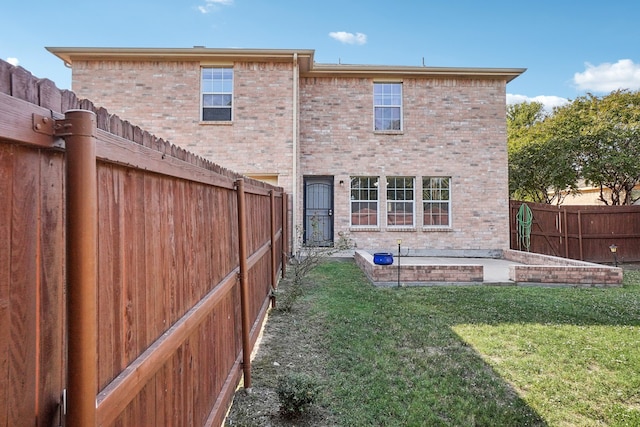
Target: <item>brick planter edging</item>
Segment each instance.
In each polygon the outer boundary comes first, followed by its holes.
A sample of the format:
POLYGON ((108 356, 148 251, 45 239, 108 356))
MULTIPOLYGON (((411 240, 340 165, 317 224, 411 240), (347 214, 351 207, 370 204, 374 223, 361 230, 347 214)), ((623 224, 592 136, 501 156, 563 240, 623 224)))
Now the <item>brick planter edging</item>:
MULTIPOLYGON (((521 264, 509 266, 509 279, 513 284, 520 285, 594 287, 618 287, 622 285, 623 272, 621 268, 608 266, 576 260, 519 251, 509 249, 503 251, 503 259, 521 264)), ((483 283, 484 275, 483 266, 473 264, 455 265, 401 265, 401 283, 483 283)), ((387 265, 376 265, 373 261, 373 255, 366 251, 356 250, 354 254, 355 262, 373 284, 395 283, 398 279, 397 264, 387 265)))
POLYGON ((616 287, 622 285, 623 275, 623 268, 606 266, 598 264, 533 253, 518 251, 509 249, 502 252, 504 259, 520 263, 525 265, 514 265, 509 267, 509 279, 519 284, 544 284, 548 285, 555 284, 583 287, 616 287))
MULTIPOLYGON (((483 281, 484 269, 482 265, 476 264, 448 264, 444 265, 401 265, 401 283, 480 283, 483 281)), ((398 279, 398 267, 395 259, 393 265, 378 265, 374 264, 372 255, 366 251, 358 250, 354 252, 354 258, 356 263, 373 283, 385 283, 396 282, 398 279)))

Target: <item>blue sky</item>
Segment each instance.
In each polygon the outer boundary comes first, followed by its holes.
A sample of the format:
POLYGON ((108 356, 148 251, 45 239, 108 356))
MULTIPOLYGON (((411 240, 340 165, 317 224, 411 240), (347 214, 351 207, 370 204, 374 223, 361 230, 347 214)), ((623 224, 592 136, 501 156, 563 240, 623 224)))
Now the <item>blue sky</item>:
POLYGON ((372 0, 166 0, 144 1, 129 0, 54 2, 39 0, 11 1, 2 7, 0 31, 0 58, 23 67, 38 77, 52 79, 59 88, 71 89, 71 72, 61 61, 46 50, 45 46, 70 47, 190 47, 198 45, 214 48, 251 48, 314 49, 316 62, 327 63, 393 65, 427 66, 528 68, 526 72, 507 86, 508 102, 537 100, 551 106, 588 93, 602 95, 619 88, 640 90, 640 2, 629 0, 592 1, 542 0, 532 2, 481 0, 398 0, 385 2, 372 0))

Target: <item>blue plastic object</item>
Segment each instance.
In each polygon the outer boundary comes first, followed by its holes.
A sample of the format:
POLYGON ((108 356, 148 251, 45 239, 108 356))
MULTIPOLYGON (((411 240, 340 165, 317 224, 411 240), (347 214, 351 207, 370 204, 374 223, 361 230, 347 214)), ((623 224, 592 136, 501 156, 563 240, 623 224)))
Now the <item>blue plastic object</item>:
POLYGON ((381 265, 389 265, 393 264, 393 255, 390 253, 374 253, 374 264, 381 265))

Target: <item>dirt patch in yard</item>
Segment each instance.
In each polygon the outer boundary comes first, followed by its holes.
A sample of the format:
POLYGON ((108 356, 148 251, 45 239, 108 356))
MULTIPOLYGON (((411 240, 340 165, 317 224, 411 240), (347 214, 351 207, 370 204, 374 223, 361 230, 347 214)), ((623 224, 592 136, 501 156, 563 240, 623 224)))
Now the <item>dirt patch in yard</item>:
MULTIPOLYGON (((239 388, 235 394, 233 403, 224 426, 263 426, 267 427, 288 426, 338 426, 335 416, 323 403, 322 391, 316 403, 300 416, 292 419, 283 415, 280 410, 280 403, 276 391, 279 378, 290 373, 303 373, 316 380, 322 390, 326 390, 324 383, 326 376, 326 354, 323 350, 324 330, 321 316, 309 312, 309 304, 302 295, 293 306, 292 311, 286 312, 279 309, 272 309, 267 320, 260 343, 252 364, 252 385, 250 389, 239 388)), ((283 280, 279 286, 278 293, 280 299, 289 290, 291 285, 288 280, 283 280)))

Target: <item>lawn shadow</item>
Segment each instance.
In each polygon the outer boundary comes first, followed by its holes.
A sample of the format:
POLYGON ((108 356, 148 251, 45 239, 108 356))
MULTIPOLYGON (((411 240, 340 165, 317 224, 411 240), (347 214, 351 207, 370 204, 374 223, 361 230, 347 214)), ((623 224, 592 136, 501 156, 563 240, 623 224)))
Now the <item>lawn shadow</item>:
MULTIPOLYGON (((353 267, 329 267, 331 279, 321 281, 332 292, 329 311, 333 313, 328 319, 335 360, 331 365, 337 372, 337 399, 348 409, 364 404, 372 417, 353 421, 360 425, 369 425, 370 419, 392 423, 400 417, 406 416, 400 400, 404 399, 407 407, 424 406, 430 410, 417 413, 425 419, 413 419, 414 424, 422 421, 434 425, 546 426, 550 422, 523 399, 524 390, 519 390, 493 366, 494 360, 489 360, 455 330, 460 325, 502 325, 619 326, 637 326, 640 322, 640 308, 637 289, 621 288, 608 289, 511 287, 497 286, 458 286, 377 288, 370 284, 362 272, 353 263, 353 267), (386 395, 376 390, 388 390, 386 395)), ((404 419, 405 425, 414 425, 404 419)))
MULTIPOLYGON (((454 331, 455 323, 442 320, 452 320, 447 316, 438 316, 428 312, 414 310, 397 295, 387 307, 385 313, 379 312, 378 316, 382 321, 370 319, 368 323, 374 328, 377 323, 388 325, 389 337, 381 336, 379 340, 373 340, 373 345, 379 347, 378 351, 389 351, 396 360, 388 366, 376 366, 379 371, 371 376, 375 377, 368 387, 375 387, 377 382, 385 380, 375 379, 384 376, 391 378, 398 375, 391 389, 409 399, 409 405, 425 405, 432 408, 425 416, 431 425, 543 426, 548 426, 547 421, 521 397, 521 393, 487 362, 480 353, 454 331), (404 381, 402 386, 397 384, 404 381)), ((363 365, 368 364, 365 350, 363 365)), ((400 290, 391 292, 404 293, 400 290)))
MULTIPOLYGON (((600 346, 603 350, 595 353, 599 358, 614 350, 589 339, 616 326, 623 330, 640 325, 640 309, 638 285, 613 289, 492 287, 488 286, 461 286, 418 288, 398 288, 384 292, 401 313, 389 321, 408 326, 402 318, 408 316, 415 319, 405 340, 421 352, 419 333, 427 336, 423 343, 439 361, 431 363, 437 368, 429 370, 429 375, 439 375, 451 381, 450 388, 463 383, 458 389, 479 406, 496 395, 499 408, 513 396, 513 407, 523 416, 528 413, 529 418, 522 425, 547 425, 549 419, 556 421, 563 417, 585 417, 584 423, 594 421, 594 417, 616 418, 629 416, 616 414, 616 404, 602 404, 594 394, 600 394, 597 389, 573 390, 581 388, 581 376, 572 372, 562 372, 562 363, 575 363, 576 370, 585 371, 591 381, 598 376, 625 375, 608 371, 611 365, 600 366, 608 372, 587 372, 599 368, 590 349, 600 346), (545 413, 547 420, 522 398, 522 393, 530 392, 538 386, 537 404, 559 407, 561 401, 575 392, 585 405, 601 406, 599 414, 593 415, 594 408, 584 410, 570 402, 571 409, 551 414, 545 413), (510 370, 517 377, 521 369, 527 373, 520 382, 521 391, 503 375, 510 370), (541 394, 538 382, 545 382, 550 389, 541 394), (478 390, 472 386, 479 383, 484 385, 484 389, 478 390), (494 366, 501 365, 504 372, 498 372, 494 366), (543 402, 545 398, 556 402, 543 402), (470 380, 461 381, 457 377, 470 380)), ((618 359, 623 359, 634 351, 629 345, 618 359)), ((510 425, 497 422, 493 425, 510 425)))

